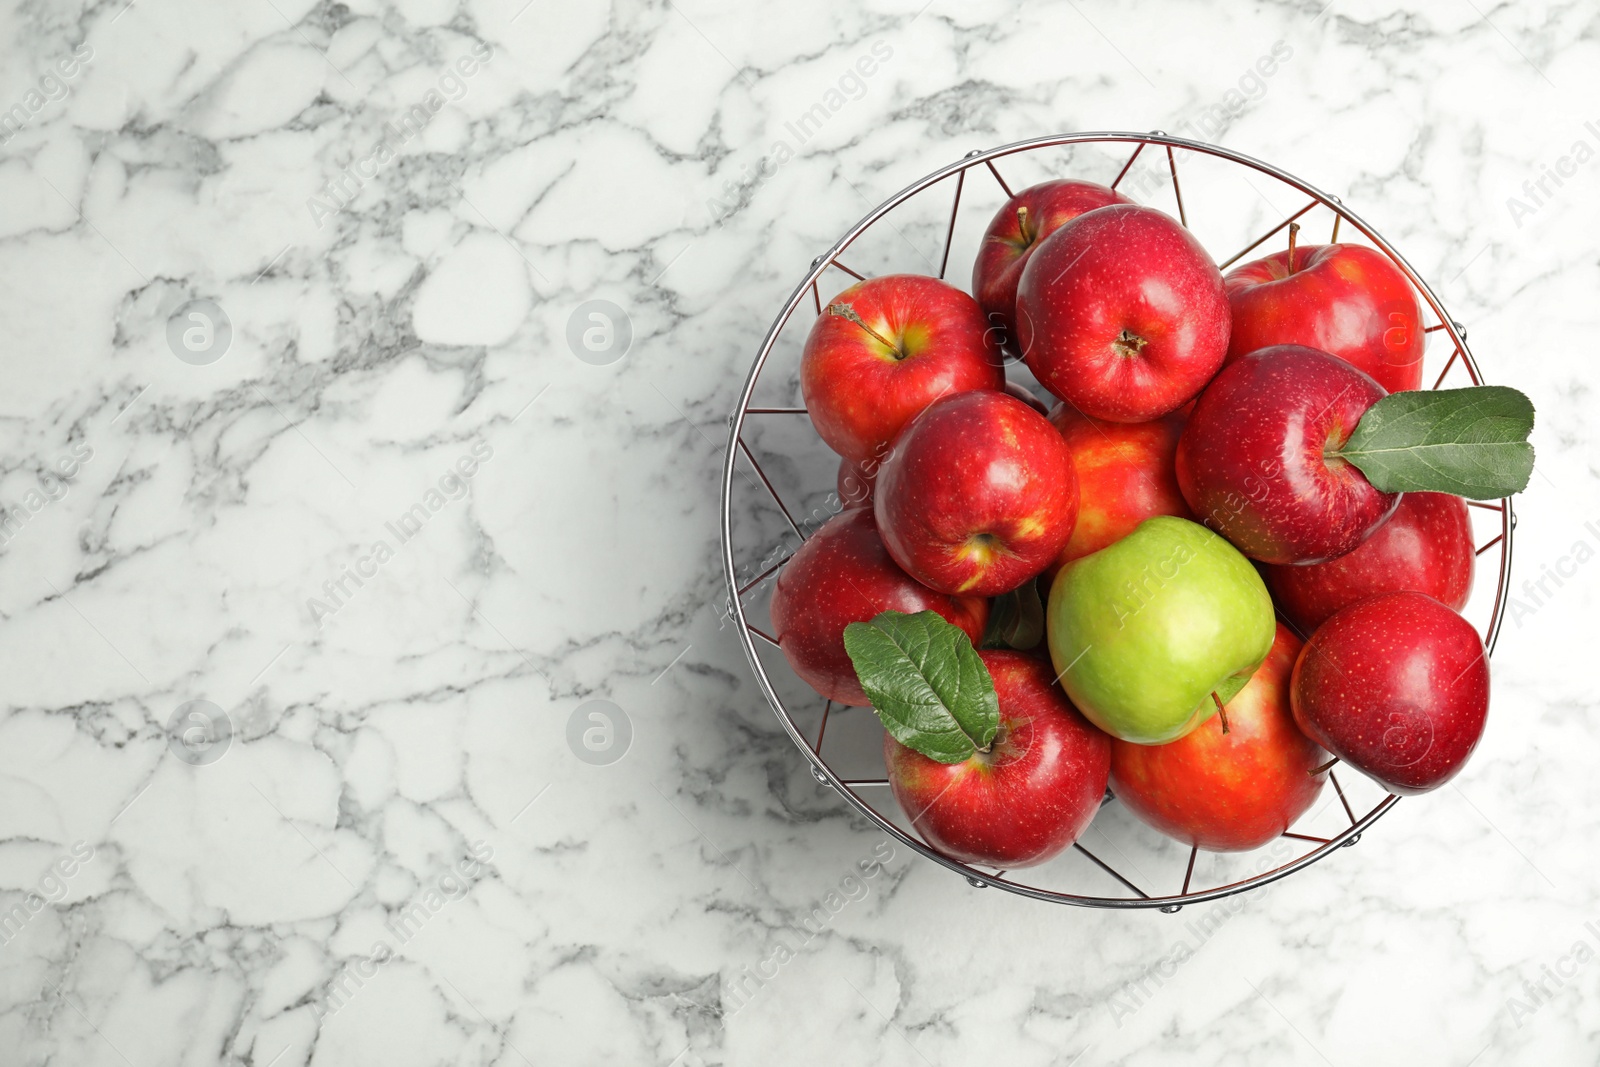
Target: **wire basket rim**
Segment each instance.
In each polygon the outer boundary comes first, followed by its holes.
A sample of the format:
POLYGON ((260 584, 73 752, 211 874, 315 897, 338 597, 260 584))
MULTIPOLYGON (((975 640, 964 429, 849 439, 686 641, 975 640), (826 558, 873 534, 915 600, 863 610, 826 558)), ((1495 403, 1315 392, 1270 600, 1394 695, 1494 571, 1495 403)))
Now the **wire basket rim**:
MULTIPOLYGON (((832 769, 800 731, 767 674, 754 643, 758 633, 745 616, 742 596, 778 571, 782 561, 741 592, 733 553, 732 512, 733 481, 739 453, 743 451, 803 543, 805 537, 741 436, 756 385, 781 332, 813 286, 830 265, 853 275, 837 258, 885 214, 950 176, 959 176, 943 252, 942 279, 948 260, 966 172, 986 165, 1009 196, 1010 190, 993 166, 995 160, 1035 150, 1087 143, 1138 145, 1111 186, 1119 184, 1145 147, 1165 147, 1172 169, 1174 190, 1181 216, 1184 212, 1173 149, 1181 149, 1230 161, 1275 178, 1313 199, 1221 266, 1228 267, 1316 206, 1325 206, 1369 240, 1403 272, 1439 322, 1427 331, 1445 329, 1455 349, 1433 388, 1437 388, 1459 357, 1475 385, 1484 381, 1466 341, 1466 329, 1451 318, 1437 294, 1401 254, 1368 223, 1336 197, 1278 167, 1229 148, 1156 132, 1092 131, 1046 135, 968 152, 965 156, 914 181, 866 213, 817 259, 777 314, 763 338, 729 422, 720 495, 720 539, 728 612, 762 695, 809 764, 814 779, 843 796, 864 818, 913 851, 963 876, 975 887, 995 886, 1034 899, 1101 909, 1158 909, 1172 914, 1188 904, 1221 899, 1274 883, 1352 844, 1401 798, 1390 792, 1359 820, 1345 803, 1352 825, 1302 855, 1269 870, 1216 887, 1179 893, 1150 897, 1077 842, 1074 847, 1139 895, 1131 897, 1103 897, 1061 892, 1027 884, 949 858, 887 820, 832 769)), ((1510 496, 1500 500, 1501 533, 1477 551, 1500 544, 1500 569, 1488 628, 1483 637, 1486 656, 1492 655, 1504 616, 1510 582, 1515 514, 1510 496)), ((1190 871, 1196 854, 1191 848, 1190 871)))

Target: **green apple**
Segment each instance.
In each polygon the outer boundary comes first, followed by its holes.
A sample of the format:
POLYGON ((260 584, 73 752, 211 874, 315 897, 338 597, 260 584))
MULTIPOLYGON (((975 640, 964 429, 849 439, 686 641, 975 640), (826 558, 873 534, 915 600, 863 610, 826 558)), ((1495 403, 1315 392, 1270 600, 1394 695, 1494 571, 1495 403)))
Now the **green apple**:
POLYGON ((1254 566, 1226 540, 1199 524, 1171 516, 1149 518, 1121 540, 1063 566, 1051 587, 1047 616, 1048 644, 1063 687, 1076 706, 1101 729, 1128 742, 1157 745, 1179 739, 1217 712, 1213 692, 1224 704, 1246 684, 1272 647, 1276 622, 1270 595, 1254 566))

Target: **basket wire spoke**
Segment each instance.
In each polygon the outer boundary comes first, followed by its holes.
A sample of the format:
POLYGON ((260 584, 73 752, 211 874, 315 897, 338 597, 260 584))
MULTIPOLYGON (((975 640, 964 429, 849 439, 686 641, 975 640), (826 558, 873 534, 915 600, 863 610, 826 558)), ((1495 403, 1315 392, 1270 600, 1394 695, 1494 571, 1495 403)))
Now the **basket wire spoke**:
MULTIPOLYGON (((761 692, 809 763, 816 781, 837 790, 860 814, 901 843, 938 864, 965 876, 973 887, 995 886, 1036 899, 1099 908, 1156 908, 1172 914, 1187 904, 1218 899, 1272 883, 1352 844, 1400 798, 1387 792, 1360 815, 1329 763, 1326 773, 1349 824, 1331 837, 1289 828, 1278 839, 1312 845, 1309 850, 1259 873, 1210 887, 1194 887, 1199 848, 1190 846, 1179 889, 1167 895, 1153 895, 1078 841, 1068 855, 1079 854, 1133 895, 1103 896, 1064 890, 1006 877, 1006 870, 985 871, 944 856, 901 827, 855 790, 889 786, 885 777, 845 777, 835 773, 822 748, 835 703, 826 701, 813 741, 801 731, 774 684, 756 639, 777 650, 779 641, 749 619, 744 597, 774 577, 793 554, 792 550, 741 583, 733 530, 735 466, 742 453, 793 532, 803 542, 807 535, 742 434, 748 416, 803 415, 806 408, 791 405, 754 406, 751 400, 779 338, 808 292, 816 314, 822 315, 821 278, 830 267, 857 281, 870 277, 840 262, 840 255, 889 213, 944 180, 954 178, 938 274, 943 279, 949 268, 969 170, 980 165, 988 170, 1007 199, 1015 194, 995 163, 1010 157, 1087 145, 1132 145, 1131 153, 1110 184, 1115 190, 1149 146, 1163 149, 1181 224, 1189 225, 1179 177, 1178 156, 1221 160, 1273 178, 1311 199, 1220 265, 1225 270, 1321 206, 1333 215, 1332 241, 1337 241, 1342 224, 1348 224, 1403 272, 1436 322, 1425 328, 1425 337, 1444 331, 1453 349, 1432 387, 1438 390, 1453 370, 1460 367, 1473 385, 1483 380, 1466 343, 1466 329, 1449 316, 1437 295, 1392 246, 1340 200, 1277 168, 1233 150, 1156 132, 1106 132, 1054 135, 968 153, 962 160, 920 179, 872 210, 813 263, 765 334, 731 419, 730 446, 726 451, 721 490, 722 559, 732 617, 761 692)), ((1498 533, 1476 549, 1478 556, 1499 548, 1493 603, 1482 633, 1487 652, 1492 652, 1498 637, 1509 587, 1515 515, 1509 498, 1495 503, 1468 501, 1473 508, 1498 514, 1498 533)), ((1138 867, 1107 834, 1101 834, 1124 859, 1138 867)))

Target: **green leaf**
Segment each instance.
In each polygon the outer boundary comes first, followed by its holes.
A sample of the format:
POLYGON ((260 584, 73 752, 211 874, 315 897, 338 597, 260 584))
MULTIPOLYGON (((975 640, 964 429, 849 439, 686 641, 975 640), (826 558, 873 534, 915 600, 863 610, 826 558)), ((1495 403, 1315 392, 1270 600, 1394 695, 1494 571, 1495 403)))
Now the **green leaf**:
POLYGON ((1385 492, 1436 491, 1480 500, 1500 498, 1523 490, 1529 482, 1535 454, 1528 440, 1535 419, 1531 400, 1518 390, 1503 386, 1477 386, 1450 390, 1397 392, 1379 400, 1366 412, 1344 446, 1334 453, 1356 465, 1376 488, 1385 492))
POLYGON ((995 598, 991 602, 989 622, 981 643, 982 648, 1006 648, 1024 651, 1035 648, 1045 636, 1045 612, 1037 586, 1037 579, 1031 579, 1019 588, 995 598))
POLYGON ((941 763, 958 763, 989 747, 998 729, 999 711, 993 680, 965 632, 930 610, 911 615, 887 610, 868 622, 851 623, 844 630, 844 643, 863 688, 889 734, 903 744, 941 763))

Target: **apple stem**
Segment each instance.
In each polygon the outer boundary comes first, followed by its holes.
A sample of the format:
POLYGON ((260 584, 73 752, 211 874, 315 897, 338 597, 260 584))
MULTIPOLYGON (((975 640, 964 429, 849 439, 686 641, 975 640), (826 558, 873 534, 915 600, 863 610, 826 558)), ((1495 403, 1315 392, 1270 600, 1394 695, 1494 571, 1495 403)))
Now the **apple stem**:
POLYGON ((1024 248, 1031 244, 1033 240, 1032 236, 1028 228, 1028 209, 1024 204, 1018 207, 1016 212, 1018 221, 1020 234, 1023 239, 1024 248))
POLYGON ((1221 724, 1222 733, 1226 735, 1230 732, 1230 728, 1224 705, 1217 693, 1212 690, 1211 697, 1216 705, 1221 724))
POLYGON ((1297 238, 1300 227, 1298 223, 1292 221, 1289 225, 1288 248, 1288 270, 1291 275, 1296 272, 1295 257, 1297 238))
POLYGON ((844 318, 857 325, 878 341, 893 351, 897 359, 905 359, 905 353, 896 345, 885 338, 867 325, 851 305, 840 303, 828 305, 827 313, 844 318))
POLYGON ((1137 356, 1148 343, 1146 339, 1124 328, 1113 342, 1112 346, 1125 356, 1130 357, 1137 356))
POLYGON ((1334 757, 1327 762, 1307 772, 1309 776, 1315 776, 1329 770, 1341 761, 1339 757, 1334 757))

